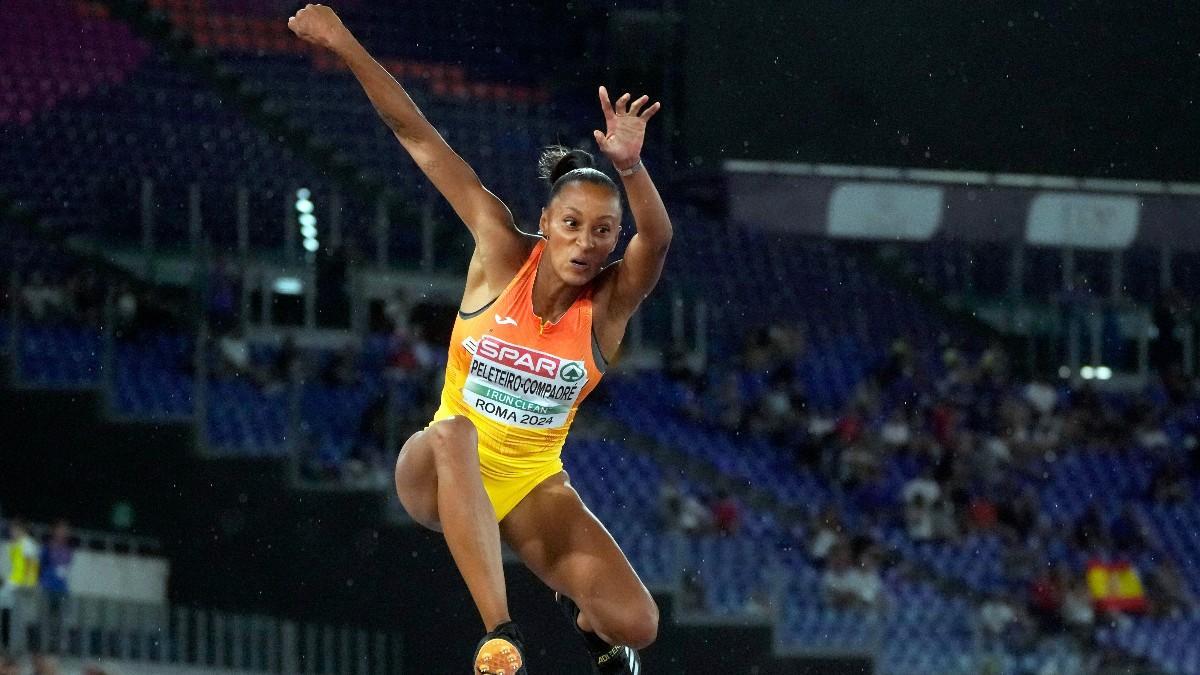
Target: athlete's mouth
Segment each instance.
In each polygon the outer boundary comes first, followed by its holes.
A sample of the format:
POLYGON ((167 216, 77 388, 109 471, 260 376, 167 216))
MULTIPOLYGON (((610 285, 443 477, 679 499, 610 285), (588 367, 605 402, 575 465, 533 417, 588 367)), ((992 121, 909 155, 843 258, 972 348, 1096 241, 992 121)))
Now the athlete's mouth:
POLYGON ((586 269, 589 265, 587 262, 576 259, 571 259, 570 262, 572 265, 579 269, 586 269))

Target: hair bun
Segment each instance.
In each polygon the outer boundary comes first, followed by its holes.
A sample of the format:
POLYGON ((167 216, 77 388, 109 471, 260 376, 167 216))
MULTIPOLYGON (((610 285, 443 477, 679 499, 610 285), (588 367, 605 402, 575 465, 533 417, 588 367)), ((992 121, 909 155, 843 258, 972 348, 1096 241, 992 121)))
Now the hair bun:
POLYGON ((546 147, 539 160, 539 176, 552 186, 561 177, 572 170, 580 168, 595 168, 595 158, 588 152, 559 145, 546 147))

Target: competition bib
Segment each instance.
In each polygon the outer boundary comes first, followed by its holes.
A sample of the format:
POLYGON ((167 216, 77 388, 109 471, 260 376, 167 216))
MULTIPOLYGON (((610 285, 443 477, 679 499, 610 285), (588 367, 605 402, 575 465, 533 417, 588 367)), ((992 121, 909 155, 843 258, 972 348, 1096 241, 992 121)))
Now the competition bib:
POLYGON ((587 371, 584 361, 571 361, 485 335, 480 341, 468 337, 463 342, 464 348, 473 356, 462 392, 464 401, 483 416, 509 425, 533 429, 553 429, 565 426, 569 413, 587 382, 587 371))

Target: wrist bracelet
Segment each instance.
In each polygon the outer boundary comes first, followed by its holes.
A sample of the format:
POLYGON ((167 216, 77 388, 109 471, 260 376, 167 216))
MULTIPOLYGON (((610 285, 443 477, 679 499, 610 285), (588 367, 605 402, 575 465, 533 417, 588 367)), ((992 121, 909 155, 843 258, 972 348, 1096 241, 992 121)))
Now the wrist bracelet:
POLYGON ((643 169, 642 161, 640 158, 632 165, 625 169, 618 169, 619 176, 627 177, 632 175, 643 169))

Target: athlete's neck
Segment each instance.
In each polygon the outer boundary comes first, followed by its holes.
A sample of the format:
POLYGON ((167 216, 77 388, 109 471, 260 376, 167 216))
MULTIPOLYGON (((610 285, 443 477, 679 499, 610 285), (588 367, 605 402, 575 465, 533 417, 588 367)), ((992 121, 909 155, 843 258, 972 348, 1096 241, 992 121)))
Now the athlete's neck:
POLYGON ((576 286, 566 283, 556 272, 548 255, 543 254, 538 264, 531 295, 534 314, 544 323, 553 324, 562 318, 583 291, 583 287, 576 286))

